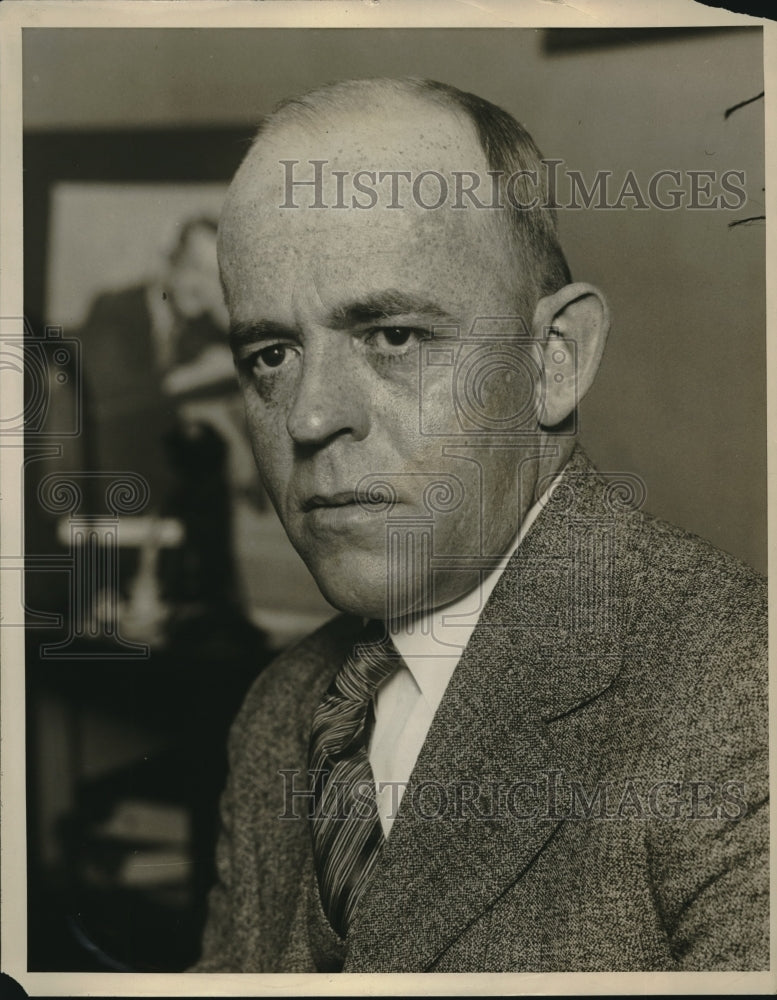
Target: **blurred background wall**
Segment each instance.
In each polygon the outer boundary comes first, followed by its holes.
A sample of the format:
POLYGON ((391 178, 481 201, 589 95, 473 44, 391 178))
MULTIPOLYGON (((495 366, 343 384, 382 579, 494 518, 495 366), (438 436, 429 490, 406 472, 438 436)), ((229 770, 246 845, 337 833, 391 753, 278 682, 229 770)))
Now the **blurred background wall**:
POLYGON ((503 105, 528 127, 546 156, 560 158, 590 180, 596 170, 610 170, 618 180, 632 169, 643 184, 658 170, 744 170, 748 201, 741 212, 632 210, 561 211, 561 235, 576 279, 599 283, 612 302, 614 325, 602 372, 582 411, 582 437, 595 461, 604 469, 636 471, 647 482, 647 508, 702 535, 766 571, 765 454, 764 230, 760 222, 728 228, 734 218, 763 215, 763 103, 757 101, 724 118, 725 110, 761 92, 763 85, 760 29, 654 32, 471 30, 68 30, 24 29, 24 126, 31 131, 229 125, 250 127, 279 99, 336 77, 410 74, 438 78, 503 105))

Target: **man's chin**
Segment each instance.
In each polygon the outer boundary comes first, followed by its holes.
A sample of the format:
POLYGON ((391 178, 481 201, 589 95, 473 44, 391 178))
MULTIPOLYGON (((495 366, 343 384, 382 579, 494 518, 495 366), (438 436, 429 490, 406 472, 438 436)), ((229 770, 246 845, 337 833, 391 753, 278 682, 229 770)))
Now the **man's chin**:
POLYGON ((383 620, 387 619, 387 597, 385 585, 379 586, 366 582, 360 587, 358 579, 353 578, 347 581, 318 576, 316 581, 322 594, 331 605, 343 613, 365 618, 383 620))
POLYGON ((415 594, 416 588, 392 588, 391 594, 387 586, 385 569, 379 573, 359 572, 359 567, 352 567, 350 572, 333 574, 325 568, 319 573, 317 566, 312 572, 320 590, 328 602, 342 612, 368 619, 387 620, 402 617, 422 609, 423 602, 421 593, 415 594))

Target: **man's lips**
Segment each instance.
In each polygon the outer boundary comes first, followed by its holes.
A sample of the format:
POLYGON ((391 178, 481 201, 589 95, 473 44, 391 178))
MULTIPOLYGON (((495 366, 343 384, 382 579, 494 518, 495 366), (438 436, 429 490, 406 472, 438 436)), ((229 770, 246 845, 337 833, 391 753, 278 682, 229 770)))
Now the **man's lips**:
POLYGON ((368 511, 372 508, 385 508, 387 499, 381 496, 352 490, 345 490, 325 494, 321 493, 313 494, 301 503, 301 509, 305 513, 321 509, 332 509, 351 506, 355 506, 368 511))
POLYGON ((357 494, 352 490, 347 490, 325 494, 315 494, 306 499, 302 505, 302 510, 305 512, 321 508, 327 508, 340 507, 355 504, 357 503, 357 494))

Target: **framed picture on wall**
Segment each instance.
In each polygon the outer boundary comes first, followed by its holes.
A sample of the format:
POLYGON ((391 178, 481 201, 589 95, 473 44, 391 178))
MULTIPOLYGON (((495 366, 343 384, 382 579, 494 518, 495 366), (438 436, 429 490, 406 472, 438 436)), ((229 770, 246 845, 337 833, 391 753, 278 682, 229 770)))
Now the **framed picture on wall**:
MULTIPOLYGON (((286 538, 257 481, 226 336, 228 324, 215 262, 215 228, 228 181, 250 143, 251 132, 234 129, 172 129, 78 134, 29 134, 25 141, 25 311, 34 333, 56 330, 78 342, 78 371, 70 372, 64 390, 55 383, 47 433, 54 435, 59 413, 66 424, 76 407, 82 433, 59 440, 63 455, 53 463, 140 474, 149 486, 148 511, 161 511, 170 488, 170 462, 164 446, 164 430, 173 416, 210 426, 226 445, 226 474, 231 491, 237 580, 247 610, 279 647, 330 612, 286 538)), ((28 525, 33 530, 39 514, 32 499, 28 525)))

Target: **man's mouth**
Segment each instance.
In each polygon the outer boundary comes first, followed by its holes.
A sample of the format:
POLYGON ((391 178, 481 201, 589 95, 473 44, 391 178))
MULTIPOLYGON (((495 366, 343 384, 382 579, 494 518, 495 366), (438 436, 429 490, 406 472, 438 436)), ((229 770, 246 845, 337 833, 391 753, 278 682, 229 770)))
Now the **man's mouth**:
POLYGON ((301 506, 302 511, 306 513, 319 509, 331 509, 352 506, 359 507, 367 511, 371 509, 385 509, 387 498, 373 493, 351 490, 344 490, 331 493, 312 495, 304 501, 301 506))
POLYGON ((321 508, 333 508, 357 504, 357 497, 356 492, 352 491, 342 491, 329 494, 314 494, 303 502, 302 509, 305 512, 321 508))

